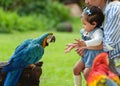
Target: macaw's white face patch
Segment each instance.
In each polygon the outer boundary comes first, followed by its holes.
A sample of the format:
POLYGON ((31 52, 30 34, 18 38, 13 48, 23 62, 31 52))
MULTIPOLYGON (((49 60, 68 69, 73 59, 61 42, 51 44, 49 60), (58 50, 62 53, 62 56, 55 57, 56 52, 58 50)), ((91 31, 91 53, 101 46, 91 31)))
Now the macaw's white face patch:
POLYGON ((53 35, 49 35, 47 38, 47 43, 49 43, 53 41, 52 39, 55 37, 53 35))

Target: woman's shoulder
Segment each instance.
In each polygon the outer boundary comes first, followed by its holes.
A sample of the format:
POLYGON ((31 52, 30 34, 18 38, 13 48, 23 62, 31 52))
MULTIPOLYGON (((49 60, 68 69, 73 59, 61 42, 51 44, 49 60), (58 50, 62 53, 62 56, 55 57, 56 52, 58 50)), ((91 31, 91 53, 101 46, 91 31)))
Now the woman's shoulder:
POLYGON ((120 14, 120 1, 114 1, 112 2, 111 2, 106 6, 105 11, 105 15, 108 19, 109 16, 109 19, 116 17, 114 16, 119 16, 120 14))
POLYGON ((113 2, 108 2, 110 3, 106 6, 106 10, 110 10, 111 8, 111 10, 115 9, 115 8, 119 10, 118 8, 120 8, 120 1, 111 1, 113 2))
POLYGON ((117 0, 109 2, 109 5, 117 5, 115 4, 119 5, 120 3, 120 1, 117 0))

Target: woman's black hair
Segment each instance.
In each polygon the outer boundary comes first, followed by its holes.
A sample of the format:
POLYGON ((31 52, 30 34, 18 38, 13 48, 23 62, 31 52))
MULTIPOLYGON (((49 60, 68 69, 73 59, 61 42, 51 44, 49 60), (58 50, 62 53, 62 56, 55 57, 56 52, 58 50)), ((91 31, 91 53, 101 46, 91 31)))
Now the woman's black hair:
POLYGON ((86 7, 83 11, 82 16, 85 16, 86 20, 91 24, 93 24, 94 21, 95 23, 96 21, 97 25, 96 27, 100 27, 102 24, 104 20, 104 15, 101 9, 95 6, 90 6, 92 7, 86 7))

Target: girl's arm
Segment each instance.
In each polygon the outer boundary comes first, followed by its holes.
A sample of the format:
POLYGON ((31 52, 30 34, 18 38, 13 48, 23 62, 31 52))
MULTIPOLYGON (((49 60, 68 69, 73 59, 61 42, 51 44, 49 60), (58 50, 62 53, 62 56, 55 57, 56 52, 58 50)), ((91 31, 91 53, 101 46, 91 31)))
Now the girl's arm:
POLYGON ((103 49, 103 44, 102 43, 103 37, 103 33, 101 29, 99 29, 95 31, 93 35, 93 38, 90 40, 85 41, 77 39, 75 39, 76 43, 79 47, 86 47, 88 49, 99 50, 103 49))
POLYGON ((89 40, 85 41, 85 43, 87 47, 91 47, 95 48, 95 47, 100 45, 101 43, 102 45, 103 37, 103 31, 100 29, 99 29, 95 31, 92 36, 91 40, 89 40))
POLYGON ((97 46, 93 46, 87 47, 87 49, 98 50, 102 50, 103 48, 103 43, 101 43, 101 44, 97 46))

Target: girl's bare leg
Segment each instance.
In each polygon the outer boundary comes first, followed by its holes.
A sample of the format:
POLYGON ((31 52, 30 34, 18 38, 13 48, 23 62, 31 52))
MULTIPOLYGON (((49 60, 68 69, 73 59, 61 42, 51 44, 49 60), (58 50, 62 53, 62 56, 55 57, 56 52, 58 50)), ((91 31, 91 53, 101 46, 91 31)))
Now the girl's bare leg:
POLYGON ((75 65, 73 70, 74 74, 74 82, 75 86, 82 86, 82 80, 81 73, 84 68, 84 66, 85 66, 83 62, 79 60, 75 65))

